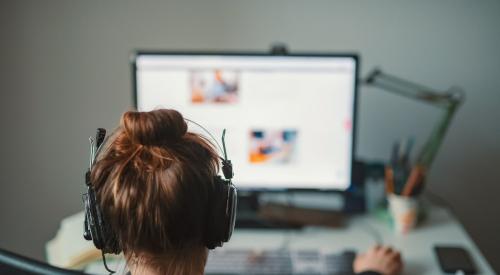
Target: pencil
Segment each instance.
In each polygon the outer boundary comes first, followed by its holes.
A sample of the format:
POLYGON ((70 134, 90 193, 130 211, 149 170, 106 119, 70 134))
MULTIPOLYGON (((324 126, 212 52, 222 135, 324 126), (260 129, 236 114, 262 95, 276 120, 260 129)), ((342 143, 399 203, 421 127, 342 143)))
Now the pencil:
POLYGON ((419 185, 423 183, 424 169, 422 166, 416 165, 418 166, 413 167, 410 176, 407 181, 404 187, 402 194, 404 196, 411 196, 413 192, 416 188, 419 185))
POLYGON ((385 174, 386 188, 386 192, 389 193, 394 193, 394 177, 393 170, 391 167, 387 166, 385 169, 385 174))

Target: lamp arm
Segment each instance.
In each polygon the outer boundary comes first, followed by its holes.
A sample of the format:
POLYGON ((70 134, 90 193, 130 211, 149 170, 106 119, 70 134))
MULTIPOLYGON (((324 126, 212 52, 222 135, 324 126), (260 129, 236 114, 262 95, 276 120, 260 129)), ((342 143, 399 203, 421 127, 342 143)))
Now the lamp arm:
POLYGON ((421 166, 426 169, 430 167, 442 143, 451 122, 461 102, 454 102, 449 105, 444 114, 441 118, 437 123, 431 134, 417 157, 416 164, 421 166))
POLYGON ((417 100, 445 109, 444 115, 437 123, 433 131, 425 143, 417 158, 416 164, 422 166, 422 168, 427 169, 430 167, 434 159, 448 129, 454 115, 465 98, 463 90, 453 87, 445 93, 435 91, 425 86, 418 84, 390 75, 384 73, 379 69, 376 68, 361 82, 369 86, 374 86, 387 91, 406 97, 417 100))

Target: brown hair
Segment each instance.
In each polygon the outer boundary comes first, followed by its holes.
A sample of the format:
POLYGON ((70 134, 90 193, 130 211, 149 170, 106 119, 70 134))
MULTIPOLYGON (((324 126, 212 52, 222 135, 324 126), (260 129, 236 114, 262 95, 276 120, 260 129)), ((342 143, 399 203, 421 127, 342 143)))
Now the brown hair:
POLYGON ((120 125, 107 142, 93 169, 91 177, 103 212, 127 257, 143 260, 162 273, 175 274, 203 274, 207 253, 204 241, 208 203, 208 198, 213 187, 213 178, 219 170, 218 156, 212 144, 202 136, 187 131, 187 125, 181 114, 174 110, 161 109, 149 112, 130 111, 123 114, 120 125))

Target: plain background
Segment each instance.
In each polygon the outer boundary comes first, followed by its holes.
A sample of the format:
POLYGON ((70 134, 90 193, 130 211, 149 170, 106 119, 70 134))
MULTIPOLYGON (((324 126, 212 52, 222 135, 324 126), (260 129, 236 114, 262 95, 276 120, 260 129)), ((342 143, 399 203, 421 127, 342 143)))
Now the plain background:
MULTIPOLYGON (((496 270, 500 270, 500 181, 498 175, 500 167, 500 1, 439 0, 403 1, 376 0, 370 1, 243 1, 233 0, 189 1, 62 1, 1 1, 0 6, 0 123, 1 127, 0 198, 0 246, 32 257, 43 258, 45 242, 54 236, 61 218, 82 210, 83 173, 88 161, 88 136, 93 134, 97 126, 112 128, 116 125, 121 113, 129 109, 132 103, 129 58, 134 49, 180 50, 236 50, 265 51, 275 41, 285 42, 292 51, 356 52, 361 55, 363 76, 376 65, 388 72, 443 91, 456 84, 467 92, 467 101, 457 114, 428 179, 428 188, 450 202, 468 231, 496 270)), ((392 95, 383 91, 361 87, 357 154, 365 159, 387 160, 394 139, 412 135, 421 143, 440 114, 437 108, 392 95)), ((324 127, 327 119, 318 117, 318 127, 324 127)))

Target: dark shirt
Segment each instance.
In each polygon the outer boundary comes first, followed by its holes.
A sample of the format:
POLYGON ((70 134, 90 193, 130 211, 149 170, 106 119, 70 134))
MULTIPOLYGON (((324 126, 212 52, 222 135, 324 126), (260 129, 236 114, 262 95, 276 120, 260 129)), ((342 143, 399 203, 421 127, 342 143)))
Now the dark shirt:
MULTIPOLYGON (((382 275, 381 273, 374 271, 364 271, 364 272, 353 274, 356 275, 382 275)), ((125 273, 125 275, 131 275, 131 274, 130 270, 129 272, 125 273)))
MULTIPOLYGON (((373 271, 365 271, 365 272, 354 274, 357 275, 381 275, 383 274, 373 271)), ((129 273, 128 271, 127 275, 131 275, 130 271, 129 273)))
MULTIPOLYGON (((373 271, 366 271, 364 272, 363 272, 355 274, 356 275, 381 275, 383 274, 373 271)), ((125 275, 131 275, 131 273, 129 272, 125 275)))

